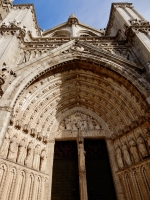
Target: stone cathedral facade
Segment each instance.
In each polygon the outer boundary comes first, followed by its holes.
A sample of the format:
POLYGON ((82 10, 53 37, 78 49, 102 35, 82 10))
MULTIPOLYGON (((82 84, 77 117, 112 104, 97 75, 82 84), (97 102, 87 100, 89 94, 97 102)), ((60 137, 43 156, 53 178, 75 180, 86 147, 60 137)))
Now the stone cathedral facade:
POLYGON ((131 3, 112 3, 109 20, 106 29, 97 30, 84 24, 73 14, 62 24, 45 31, 40 30, 36 18, 34 6, 30 4, 13 5, 12 0, 0 0, 0 124, 0 200, 89 200, 111 200, 115 199, 122 200, 150 200, 150 194, 150 64, 150 23, 143 18, 134 8, 131 3))

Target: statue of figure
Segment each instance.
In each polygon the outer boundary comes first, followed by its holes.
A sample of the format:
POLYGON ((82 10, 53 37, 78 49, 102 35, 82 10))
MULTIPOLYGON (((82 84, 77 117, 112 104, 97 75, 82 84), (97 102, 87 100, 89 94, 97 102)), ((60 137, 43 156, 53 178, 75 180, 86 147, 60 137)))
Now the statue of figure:
POLYGON ((83 129, 82 124, 82 119, 78 119, 77 121, 77 125, 80 130, 82 130, 83 129))
POLYGON ((64 119, 60 125, 60 129, 62 130, 65 130, 65 122, 64 119))
POLYGON ((122 147, 123 156, 125 164, 128 166, 132 165, 132 164, 129 152, 128 151, 127 145, 125 144, 123 144, 122 147))
POLYGON ((78 130, 75 118, 72 122, 72 129, 74 130, 78 130))
POLYGON ((142 137, 140 136, 137 140, 138 147, 139 151, 141 154, 143 158, 148 156, 148 154, 144 141, 142 137))
POLYGON ((140 160, 138 152, 136 145, 136 143, 132 140, 131 139, 129 143, 130 147, 130 152, 132 155, 133 159, 135 163, 139 162, 140 160))
POLYGON ((87 122, 84 118, 83 123, 84 130, 87 130, 87 122))
POLYGON ((70 121, 69 116, 65 121, 66 128, 67 130, 71 130, 72 129, 71 126, 71 119, 70 121))
POLYGON ((29 142, 27 149, 27 155, 25 161, 25 165, 30 168, 32 167, 33 157, 34 150, 33 149, 33 142, 31 142, 33 141, 29 142))
POLYGON ((24 52, 24 54, 23 63, 29 61, 30 56, 30 52, 28 51, 24 52))
POLYGON ((35 148, 34 156, 33 163, 33 169, 38 170, 39 170, 40 160, 40 151, 41 153, 40 149, 40 145, 38 143, 35 148))
POLYGON ((100 126, 94 119, 95 123, 95 130, 100 130, 100 126))
POLYGON ((119 146, 117 146, 116 151, 116 155, 118 166, 121 170, 122 169, 124 168, 124 164, 122 158, 122 154, 121 150, 119 146))
POLYGON ((47 161, 46 149, 43 149, 41 153, 41 157, 40 170, 42 172, 44 172, 46 167, 47 161))
POLYGON ((10 142, 9 148, 8 159, 13 160, 11 161, 16 162, 16 160, 18 152, 18 141, 16 140, 18 140, 16 135, 15 134, 10 142))
POLYGON ((5 139, 4 139, 2 147, 0 153, 1 157, 6 158, 7 158, 9 145, 10 140, 9 137, 5 137, 5 139))
POLYGON ((79 171, 85 171, 85 153, 84 148, 82 143, 80 143, 79 146, 79 153, 78 151, 79 157, 79 171))
POLYGON ((88 126, 90 130, 93 130, 94 128, 93 122, 91 117, 88 117, 88 126))
POLYGON ((17 161, 18 163, 23 165, 24 163, 25 158, 26 158, 27 151, 26 148, 27 150, 26 146, 26 142, 25 138, 23 138, 19 145, 18 152, 18 157, 17 161))

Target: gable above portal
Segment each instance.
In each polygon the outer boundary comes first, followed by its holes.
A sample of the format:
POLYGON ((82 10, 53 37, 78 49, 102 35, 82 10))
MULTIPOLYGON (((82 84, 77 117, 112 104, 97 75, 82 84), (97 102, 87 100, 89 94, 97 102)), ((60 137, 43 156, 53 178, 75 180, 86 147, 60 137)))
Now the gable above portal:
POLYGON ((65 23, 59 25, 46 31, 43 31, 42 34, 43 37, 82 37, 99 36, 103 36, 104 34, 104 30, 101 30, 95 29, 84 24, 79 22, 77 17, 73 14, 72 14, 65 23))

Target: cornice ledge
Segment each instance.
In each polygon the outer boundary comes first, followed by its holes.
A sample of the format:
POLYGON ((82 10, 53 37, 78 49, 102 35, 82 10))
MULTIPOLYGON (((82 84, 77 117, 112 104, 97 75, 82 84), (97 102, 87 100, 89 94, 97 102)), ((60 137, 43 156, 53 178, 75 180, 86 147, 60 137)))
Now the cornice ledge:
POLYGON ((142 66, 127 60, 120 56, 112 54, 109 51, 109 53, 98 48, 90 44, 88 44, 85 42, 77 41, 77 44, 79 44, 83 46, 84 48, 84 46, 93 50, 94 51, 99 53, 104 56, 110 60, 111 58, 111 61, 116 62, 117 62, 117 64, 128 66, 129 68, 133 69, 133 68, 139 71, 143 71, 144 69, 144 67, 142 66))
POLYGON ((32 60, 25 63, 19 64, 18 66, 20 67, 16 69, 17 70, 13 72, 15 72, 21 70, 25 67, 29 65, 31 65, 37 62, 38 61, 40 61, 40 63, 46 59, 48 58, 49 59, 55 57, 53 56, 58 56, 60 52, 64 51, 68 49, 75 44, 75 40, 72 40, 56 48, 51 50, 48 54, 44 55, 41 55, 40 57, 33 59, 32 60))

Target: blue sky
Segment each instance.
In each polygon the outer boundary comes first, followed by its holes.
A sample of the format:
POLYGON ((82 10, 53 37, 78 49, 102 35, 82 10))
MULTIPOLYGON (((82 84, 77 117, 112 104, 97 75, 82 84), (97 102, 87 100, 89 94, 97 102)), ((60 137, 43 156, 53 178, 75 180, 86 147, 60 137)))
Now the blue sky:
POLYGON ((41 28, 46 30, 50 28, 60 24, 67 21, 68 17, 73 13, 78 17, 79 21, 83 23, 98 29, 102 28, 106 28, 108 20, 110 12, 111 4, 113 2, 128 2, 133 3, 134 8, 149 21, 150 21, 150 0, 135 0, 129 1, 113 0, 115 1, 107 0, 14 0, 14 4, 22 4, 33 3, 35 7, 38 23, 41 28))

